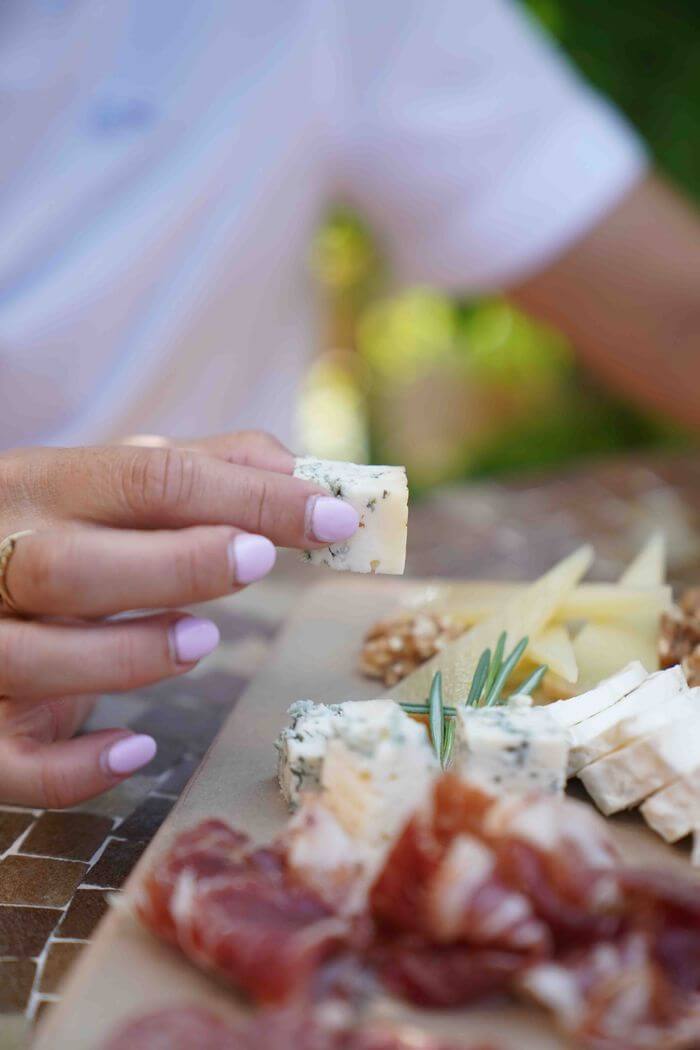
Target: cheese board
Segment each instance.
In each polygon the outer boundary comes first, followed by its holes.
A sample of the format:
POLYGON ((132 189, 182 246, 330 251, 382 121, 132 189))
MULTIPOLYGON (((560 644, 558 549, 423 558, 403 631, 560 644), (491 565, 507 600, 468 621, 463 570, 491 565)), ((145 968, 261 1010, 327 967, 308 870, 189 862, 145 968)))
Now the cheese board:
MULTIPOLYGON (((131 906, 149 869, 181 831, 208 817, 221 817, 266 843, 277 835, 289 816, 277 785, 274 741, 288 721, 287 709, 295 701, 307 698, 327 703, 376 698, 378 685, 360 674, 357 663, 364 636, 373 623, 426 593, 427 581, 333 577, 307 590, 287 625, 270 660, 241 699, 180 800, 134 872, 122 897, 104 920, 92 945, 84 952, 63 991, 63 998, 40 1025, 35 1042, 36 1050, 99 1050, 113 1030, 134 1016, 169 1006, 201 1005, 231 1022, 249 1010, 243 1000, 217 980, 200 972, 181 955, 151 935, 136 920, 131 906)), ((485 1039, 500 1050, 561 1050, 577 1045, 558 1035, 544 1014, 526 1006, 502 1004, 446 1011, 420 1010, 378 994, 366 1008, 368 1016, 394 1018, 468 1046, 485 1039)), ((623 813, 606 821, 626 862, 644 867, 662 867, 696 880, 686 847, 669 846, 648 828, 637 813, 623 813)), ((483 595, 483 584, 476 584, 475 601, 483 595)), ((469 584, 463 583, 462 598, 469 597, 469 584)), ((571 790, 583 797, 579 784, 571 790)))

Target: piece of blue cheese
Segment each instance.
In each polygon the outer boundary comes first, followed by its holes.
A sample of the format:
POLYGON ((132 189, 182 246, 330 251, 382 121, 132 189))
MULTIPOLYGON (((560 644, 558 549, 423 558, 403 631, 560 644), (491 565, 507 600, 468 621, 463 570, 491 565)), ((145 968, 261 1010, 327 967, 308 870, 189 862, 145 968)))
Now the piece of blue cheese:
POLYGON ((560 794, 565 787, 568 752, 568 733, 543 707, 532 707, 522 703, 486 708, 457 707, 452 768, 459 776, 491 793, 529 793, 537 791, 552 794, 560 794))
POLYGON ((347 541, 304 553, 304 558, 312 564, 324 565, 336 570, 364 573, 402 574, 405 565, 408 517, 408 486, 405 468, 400 466, 375 466, 323 460, 311 457, 304 457, 296 459, 294 476, 315 483, 332 495, 350 503, 358 513, 360 522, 356 533, 347 541))
POLYGON ((335 732, 328 742, 321 773, 322 803, 331 811, 347 833, 373 850, 382 851, 392 843, 406 821, 427 799, 433 782, 441 770, 424 725, 408 716, 392 700, 376 700, 357 704, 347 717, 335 723, 335 732))
POLYGON ((291 719, 289 726, 283 729, 275 744, 278 754, 278 778, 281 791, 291 809, 296 809, 302 793, 317 791, 320 787, 321 771, 329 738, 334 734, 337 722, 346 716, 344 709, 350 705, 339 704, 331 705, 317 704, 309 700, 300 700, 291 705, 288 711, 291 719))

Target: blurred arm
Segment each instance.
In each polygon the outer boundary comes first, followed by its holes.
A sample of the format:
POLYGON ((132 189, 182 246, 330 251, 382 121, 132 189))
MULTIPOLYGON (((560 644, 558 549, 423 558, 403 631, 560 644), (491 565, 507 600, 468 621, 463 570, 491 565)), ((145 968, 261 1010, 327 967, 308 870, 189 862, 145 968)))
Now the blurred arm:
POLYGON ((510 290, 510 297, 526 311, 555 325, 571 338, 584 361, 613 387, 644 405, 686 425, 700 428, 700 214, 658 177, 650 176, 637 186, 596 227, 546 269, 510 290))

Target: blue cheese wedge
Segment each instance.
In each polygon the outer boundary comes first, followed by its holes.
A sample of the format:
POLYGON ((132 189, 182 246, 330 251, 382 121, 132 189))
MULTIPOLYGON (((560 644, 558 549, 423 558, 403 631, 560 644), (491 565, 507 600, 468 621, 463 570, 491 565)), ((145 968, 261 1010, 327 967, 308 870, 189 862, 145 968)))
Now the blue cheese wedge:
POLYGON ((522 702, 489 709, 461 707, 457 708, 452 768, 458 775, 492 793, 524 793, 539 791, 551 794, 560 794, 565 786, 568 750, 567 731, 552 718, 545 707, 530 707, 522 702))
POLYGON ((641 812, 649 826, 668 842, 676 842, 690 833, 696 826, 700 825, 700 767, 686 776, 680 778, 647 798, 641 806, 641 812))
POLYGON ((358 530, 348 541, 317 550, 305 552, 304 556, 311 564, 324 565, 336 570, 363 573, 402 574, 405 566, 408 514, 408 486, 405 468, 400 466, 368 466, 303 457, 296 460, 294 476, 317 484, 333 496, 344 499, 354 507, 360 518, 358 530))
POLYGON ((372 848, 381 850, 393 841, 405 822, 425 800, 440 769, 424 725, 410 718, 391 699, 359 703, 348 717, 337 723, 335 734, 328 742, 321 774, 322 801, 350 835, 372 848))
POLYGON ((297 809, 302 793, 317 791, 320 787, 321 771, 328 741, 335 731, 336 723, 344 717, 342 704, 330 705, 316 704, 309 700, 300 700, 290 706, 288 713, 291 717, 290 725, 282 731, 275 744, 278 754, 278 778, 281 791, 291 809, 297 809))
MULTIPOLYGON (((365 766, 374 771, 369 778, 375 785, 385 781, 391 786, 399 779, 397 770, 419 775, 424 768, 436 770, 437 763, 424 726, 409 717, 392 699, 380 699, 367 701, 351 701, 332 705, 316 704, 309 700, 299 701, 290 707, 291 724, 282 731, 275 745, 278 751, 278 778, 282 794, 293 811, 298 807, 303 795, 336 791, 336 781, 343 775, 342 762, 337 773, 333 771, 338 757, 349 753, 344 765, 353 770, 358 768, 358 756, 363 758, 361 778, 365 779, 365 766), (335 739, 341 742, 337 747, 330 746, 335 739), (330 771, 325 770, 331 754, 330 771)), ((350 809, 358 802, 353 795, 343 803, 350 809)))
POLYGON ((618 672, 600 682, 597 686, 583 694, 549 704, 546 710, 563 727, 568 728, 578 724, 612 706, 637 687, 649 676, 640 661, 634 661, 618 672))
POLYGON ((654 708, 661 708, 676 695, 689 691, 681 667, 677 666, 648 676, 644 682, 617 702, 570 728, 570 743, 569 770, 570 776, 579 773, 584 767, 608 754, 626 740, 634 739, 631 729, 626 735, 617 728, 625 721, 633 719, 654 708))
POLYGON ((681 776, 689 774, 700 765, 700 713, 671 723, 662 729, 625 747, 605 756, 584 769, 580 775, 587 790, 603 813, 610 814, 635 806, 657 790, 664 787, 681 776))

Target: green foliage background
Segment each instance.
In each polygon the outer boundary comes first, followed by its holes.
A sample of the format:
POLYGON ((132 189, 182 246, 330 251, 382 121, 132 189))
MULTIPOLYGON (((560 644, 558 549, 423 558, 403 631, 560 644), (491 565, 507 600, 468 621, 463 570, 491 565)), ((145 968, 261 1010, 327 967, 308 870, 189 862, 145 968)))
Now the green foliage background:
MULTIPOLYGON (((410 289, 390 296, 380 253, 360 217, 339 208, 320 232, 314 247, 314 265, 327 302, 326 346, 358 350, 359 367, 342 359, 323 369, 323 380, 338 393, 353 386, 353 405, 364 404, 369 426, 369 454, 376 460, 407 461, 414 486, 423 487, 446 480, 552 466, 580 457, 687 442, 687 438, 663 421, 653 420, 603 390, 577 366, 574 352, 558 334, 537 325, 497 298, 484 301, 454 300, 430 289, 410 289), (413 438, 410 424, 403 438, 394 403, 404 397, 406 414, 434 415, 434 427, 413 438), (451 420, 440 401, 447 391, 454 405, 451 420), (462 427, 462 416, 469 415, 476 423, 462 427), (460 411, 460 390, 466 407, 460 411), (428 392, 416 400, 416 390, 428 392)), ((624 112, 646 139, 656 163, 693 197, 700 201, 700 0, 529 0, 527 6, 571 57, 586 77, 624 112)), ((323 434, 310 439, 323 454, 323 434)))

